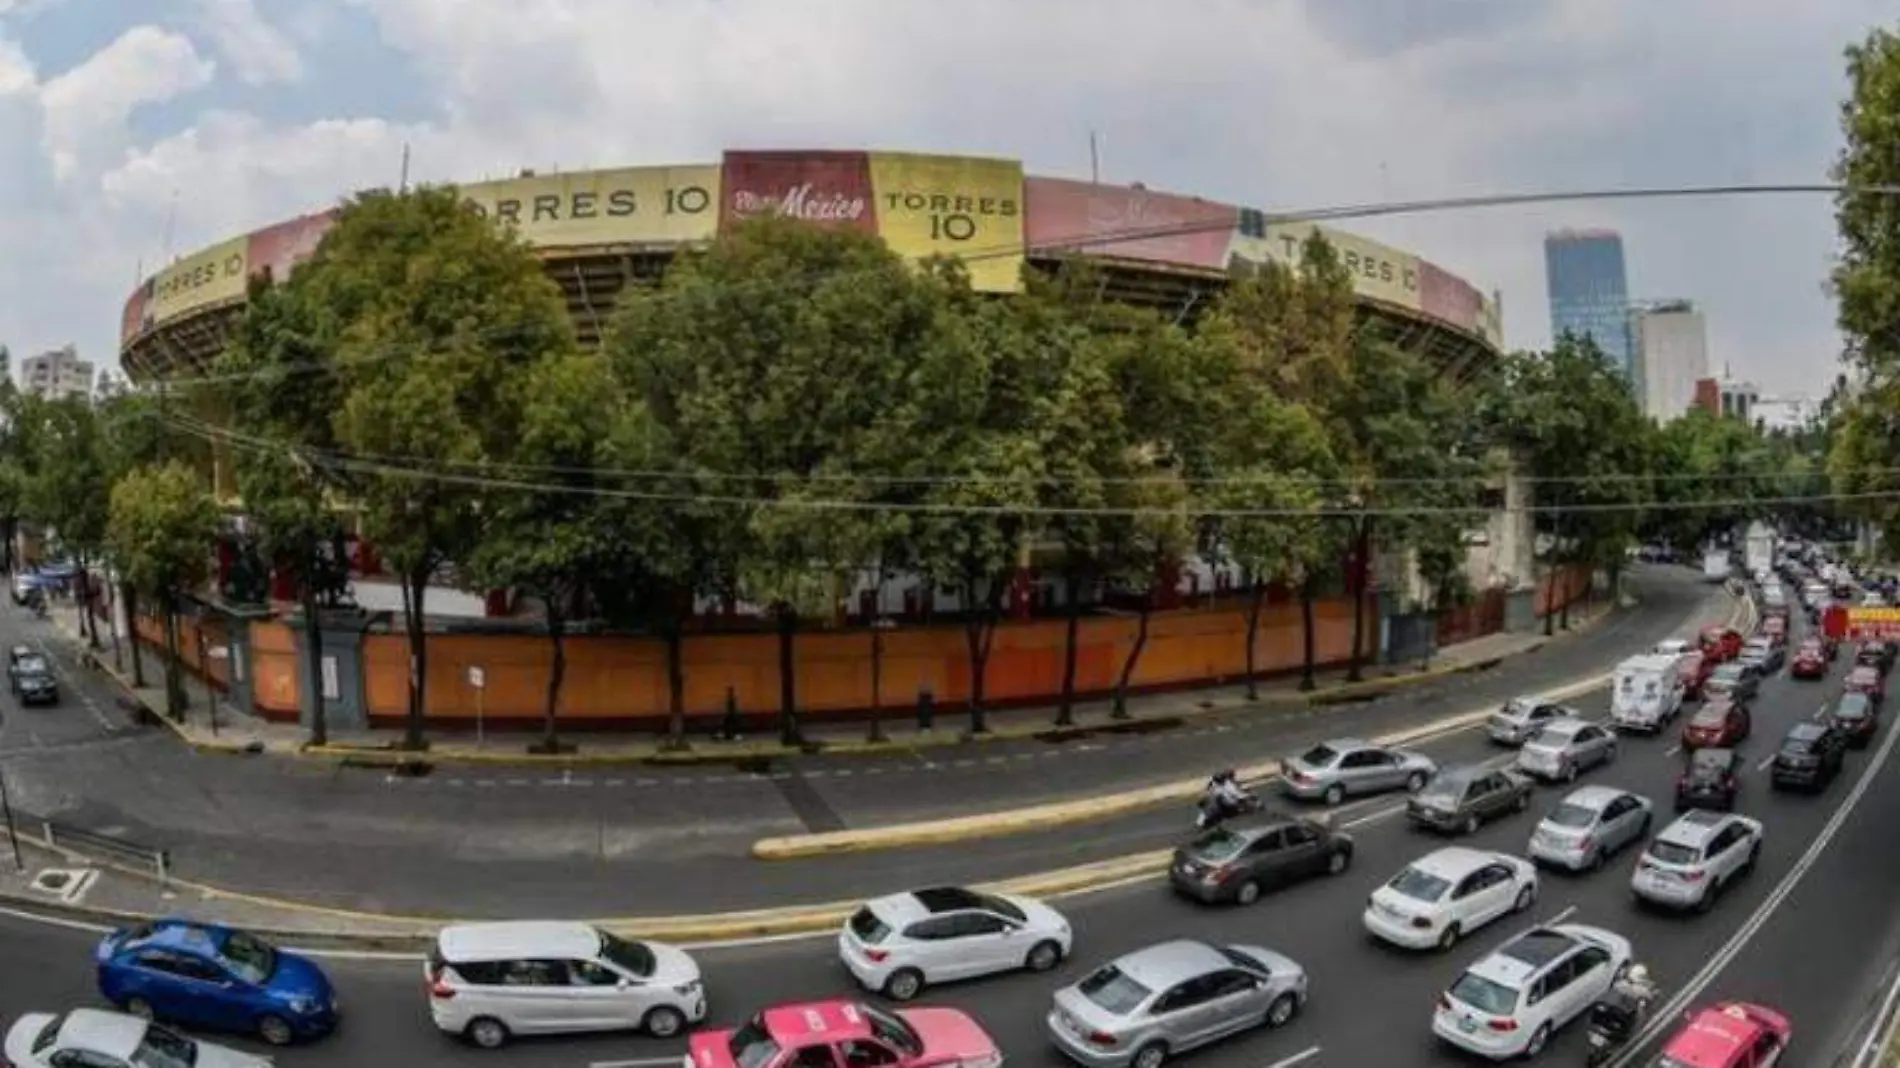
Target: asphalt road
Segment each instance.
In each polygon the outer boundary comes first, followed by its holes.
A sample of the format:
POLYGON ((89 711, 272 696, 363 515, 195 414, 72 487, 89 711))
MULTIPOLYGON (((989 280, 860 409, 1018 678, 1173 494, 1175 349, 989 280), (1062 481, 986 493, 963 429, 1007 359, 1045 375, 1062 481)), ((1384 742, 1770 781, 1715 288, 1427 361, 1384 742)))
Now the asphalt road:
MULTIPOLYGON (((1844 665, 1826 682, 1768 681, 1758 703, 1741 810, 1766 821, 1766 843, 1759 868, 1703 917, 1662 916, 1633 907, 1626 886, 1633 858, 1627 854, 1593 877, 1546 874, 1535 916, 1603 925, 1629 937, 1670 998, 1685 993, 1694 1005, 1725 997, 1756 998, 1791 1014, 1799 1063, 1826 1064, 1866 1011, 1868 988, 1900 951, 1900 916, 1892 893, 1900 868, 1890 840, 1900 813, 1900 778, 1888 766, 1894 729, 1886 724, 1873 749, 1851 756, 1846 773, 1819 797, 1771 793, 1761 765, 1788 726, 1814 714, 1837 687, 1844 665)), ((1196 907, 1153 881, 1060 902, 1077 928, 1077 957, 1050 976, 1016 975, 933 990, 922 1000, 965 1007, 985 1023, 1014 1063, 1057 1068, 1065 1063, 1042 1038, 1047 993, 1105 959, 1166 937, 1187 936, 1264 943, 1303 963, 1313 978, 1309 1010, 1281 1032, 1253 1034, 1183 1058, 1213 1068, 1265 1068, 1318 1047, 1302 1064, 1345 1068, 1473 1063, 1434 1042, 1428 1030, 1432 999, 1462 968, 1529 921, 1503 920, 1444 955, 1399 953, 1369 942, 1358 921, 1368 893, 1407 862, 1441 843, 1391 817, 1389 806, 1354 810, 1358 860, 1348 873, 1269 896, 1250 909, 1196 907)), ((629 1037, 549 1040, 480 1055, 436 1034, 427 1020, 418 965, 407 962, 330 962, 348 1009, 346 1028, 326 1042, 280 1054, 282 1065, 355 1065, 646 1066, 673 1064, 683 1045, 629 1037)), ((718 1023, 731 1022, 769 1003, 847 993, 851 987, 826 939, 700 950, 718 1023)), ((84 933, 40 928, 0 917, 9 966, 0 970, 0 1009, 7 1013, 93 1002, 84 933)), ((1680 759, 1666 737, 1626 740, 1617 763, 1585 777, 1634 789, 1655 799, 1665 814, 1680 759)), ((1520 852, 1540 812, 1556 801, 1563 788, 1544 788, 1532 813, 1492 824, 1470 844, 1520 852)), ((1558 1064, 1581 1059, 1581 1033, 1572 1028, 1544 1056, 1558 1064)))
MULTIPOLYGON (((190 753, 160 730, 130 731, 104 678, 66 662, 68 702, 59 709, 15 710, 0 731, 0 757, 18 809, 171 850, 177 875, 225 887, 340 907, 409 913, 504 916, 531 910, 553 915, 656 914, 835 899, 841 886, 899 886, 919 879, 1010 875, 1166 844, 1180 831, 1182 812, 1161 812, 1045 835, 950 848, 860 855, 844 866, 807 862, 761 865, 745 855, 755 838, 804 831, 810 823, 795 810, 823 809, 847 825, 869 825, 1079 796, 1205 773, 1215 766, 1274 756, 1326 737, 1376 733, 1576 679, 1677 630, 1689 614, 1714 603, 1720 593, 1686 569, 1642 570, 1640 608, 1491 671, 1456 677, 1384 700, 1297 715, 1233 717, 1186 732, 1085 740, 1055 749, 1034 741, 982 746, 980 756, 915 758, 806 766, 762 774, 682 772, 651 787, 608 787, 606 776, 534 776, 535 789, 510 789, 506 770, 486 772, 492 788, 456 788, 399 780, 378 771, 190 753)), ((0 612, 0 642, 51 641, 49 625, 17 612, 0 612)), ((1454 757, 1466 738, 1449 741, 1441 752, 1454 757)))

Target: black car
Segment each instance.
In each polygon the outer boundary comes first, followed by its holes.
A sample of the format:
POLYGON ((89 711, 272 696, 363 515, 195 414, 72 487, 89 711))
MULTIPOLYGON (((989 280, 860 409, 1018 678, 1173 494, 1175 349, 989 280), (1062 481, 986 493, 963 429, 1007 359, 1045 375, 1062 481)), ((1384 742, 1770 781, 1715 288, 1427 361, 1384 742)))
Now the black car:
POLYGON ((1831 724, 1802 722, 1790 728, 1774 758, 1771 767, 1771 783, 1776 788, 1802 788, 1818 790, 1828 785, 1841 771, 1849 742, 1844 732, 1831 724))
POLYGON ((1858 665, 1866 665, 1875 666, 1884 674, 1890 671, 1900 650, 1894 643, 1883 641, 1868 641, 1861 644, 1856 651, 1854 663, 1858 665))
POLYGON ((1694 808, 1733 811, 1739 791, 1740 756, 1734 750, 1725 748, 1696 749, 1690 756, 1687 768, 1677 783, 1675 805, 1678 812, 1694 808))
POLYGON ((59 700, 58 681, 45 655, 17 646, 11 655, 8 670, 10 689, 22 705, 43 704, 57 704, 59 700))
POLYGON ((1850 691, 1840 695, 1826 711, 1823 721, 1842 734, 1848 747, 1856 749, 1867 748, 1878 729, 1877 705, 1869 694, 1850 691))
POLYGON ((1762 674, 1758 665, 1737 660, 1722 664, 1716 668, 1704 685, 1705 698, 1728 693, 1738 704, 1752 701, 1757 695, 1762 674))
POLYGON ((1226 825, 1207 831, 1173 853, 1169 880, 1176 891, 1206 903, 1229 902, 1252 904, 1266 888, 1291 884, 1315 875, 1343 873, 1350 864, 1353 851, 1352 838, 1320 822, 1294 816, 1279 816, 1245 826, 1226 825))
POLYGON ((1482 824, 1505 815, 1527 810, 1534 785, 1528 777, 1508 769, 1488 769, 1473 764, 1444 768, 1424 787, 1409 799, 1406 809, 1407 818, 1415 824, 1437 831, 1475 833, 1482 824))

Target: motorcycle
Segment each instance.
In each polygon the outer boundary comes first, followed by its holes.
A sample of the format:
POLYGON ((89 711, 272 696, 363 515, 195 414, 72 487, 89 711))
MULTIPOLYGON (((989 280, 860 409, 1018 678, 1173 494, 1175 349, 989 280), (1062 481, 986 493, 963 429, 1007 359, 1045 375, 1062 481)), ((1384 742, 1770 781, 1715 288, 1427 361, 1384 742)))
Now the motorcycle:
POLYGON ((1205 795, 1198 803, 1195 827, 1200 830, 1211 829, 1232 818, 1257 812, 1261 809, 1262 803, 1258 797, 1250 793, 1239 804, 1225 803, 1212 794, 1205 795))
POLYGON ((1615 1058, 1640 1029, 1648 1009, 1648 1000, 1616 998, 1597 1002, 1591 1008, 1587 1031, 1588 1048, 1587 1065, 1596 1068, 1615 1058))

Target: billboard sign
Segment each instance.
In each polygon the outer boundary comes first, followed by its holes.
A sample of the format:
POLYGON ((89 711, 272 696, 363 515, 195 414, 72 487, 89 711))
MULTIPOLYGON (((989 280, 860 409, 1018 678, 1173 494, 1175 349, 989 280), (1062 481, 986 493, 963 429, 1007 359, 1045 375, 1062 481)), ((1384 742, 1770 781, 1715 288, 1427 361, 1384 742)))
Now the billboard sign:
POLYGON ((248 275, 247 266, 249 235, 223 242, 178 261, 154 276, 149 311, 153 324, 162 323, 182 314, 245 295, 248 275))
POLYGON ((1419 261, 1420 309, 1425 315, 1477 334, 1484 315, 1484 297, 1474 286, 1429 262, 1419 261))
POLYGON ((742 219, 763 216, 783 216, 822 226, 849 229, 872 235, 878 232, 869 154, 861 151, 728 151, 724 156, 721 169, 718 223, 724 227, 742 219))
POLYGON ((1025 238, 1024 178, 1020 161, 989 158, 873 152, 869 160, 878 231, 889 247, 906 258, 919 259, 940 255, 964 259, 974 290, 1011 293, 1019 289, 1025 238))
POLYGON ((1504 339, 1502 328, 1502 316, 1501 293, 1494 291, 1493 296, 1482 300, 1478 330, 1479 335, 1494 348, 1503 349, 1504 339))
POLYGON ((148 278, 134 292, 125 303, 122 313, 121 345, 127 345, 152 325, 150 311, 155 279, 148 278))
MULTIPOLYGON (((1332 245, 1353 281, 1355 292, 1360 298, 1376 300, 1416 312, 1421 312, 1420 262, 1417 257, 1366 238, 1307 222, 1268 224, 1257 234, 1244 227, 1233 234, 1228 257, 1244 264, 1278 263, 1297 268, 1303 245, 1316 230, 1332 245)), ((1243 218, 1256 213, 1242 212, 1243 218)))
POLYGON ((1900 640, 1900 608, 1847 606, 1837 604, 1829 607, 1823 616, 1823 629, 1828 636, 1837 640, 1863 641, 1868 640, 1888 641, 1900 640))
POLYGON ((1048 254, 1070 253, 1216 270, 1225 270, 1229 244, 1239 220, 1239 210, 1233 206, 1133 187, 1114 186, 1068 180, 1030 177, 1024 181, 1027 210, 1026 244, 1031 251, 1048 254))
POLYGON ((336 211, 327 211, 304 216, 254 232, 248 239, 248 270, 251 275, 265 277, 277 283, 287 282, 294 268, 314 255, 323 237, 335 222, 336 211))
POLYGON ((640 244, 675 244, 705 241, 715 236, 719 214, 721 175, 717 165, 635 168, 540 175, 465 185, 461 190, 465 198, 485 215, 510 228, 535 247, 583 247, 640 244))

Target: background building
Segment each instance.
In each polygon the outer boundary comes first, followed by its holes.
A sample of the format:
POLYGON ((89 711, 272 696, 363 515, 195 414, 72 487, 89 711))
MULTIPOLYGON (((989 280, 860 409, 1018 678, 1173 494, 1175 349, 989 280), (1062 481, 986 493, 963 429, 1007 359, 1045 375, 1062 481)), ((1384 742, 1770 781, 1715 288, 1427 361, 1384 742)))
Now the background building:
POLYGON ((1554 231, 1544 239, 1552 340, 1568 332, 1591 340, 1634 383, 1640 385, 1641 368, 1634 359, 1624 252, 1620 235, 1609 229, 1554 231))
POLYGON ((1695 403, 1696 381, 1710 377, 1705 316, 1688 300, 1650 302, 1638 308, 1632 315, 1641 388, 1640 399, 1645 416, 1664 423, 1684 415, 1695 403))
POLYGON ((94 387, 95 371, 93 363, 79 358, 75 346, 70 344, 61 348, 23 359, 21 363, 19 379, 21 389, 26 393, 49 398, 58 398, 70 396, 91 396, 94 387))
POLYGON ((1733 379, 1726 376, 1719 378, 1705 378, 1697 381, 1695 387, 1695 404, 1716 415, 1732 417, 1753 421, 1756 416, 1756 407, 1761 398, 1758 388, 1752 383, 1733 379))

